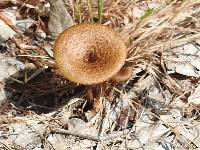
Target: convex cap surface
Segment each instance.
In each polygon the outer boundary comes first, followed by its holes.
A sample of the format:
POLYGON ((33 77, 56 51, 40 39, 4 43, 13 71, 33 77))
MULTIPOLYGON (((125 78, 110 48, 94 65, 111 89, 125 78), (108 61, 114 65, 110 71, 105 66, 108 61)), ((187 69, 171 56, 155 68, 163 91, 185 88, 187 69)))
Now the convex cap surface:
POLYGON ((54 56, 58 69, 63 76, 69 80, 76 83, 88 85, 93 84, 101 83, 108 80, 121 69, 122 66, 124 65, 127 54, 126 48, 125 44, 118 34, 112 29, 106 26, 98 24, 80 24, 71 27, 63 31, 58 37, 55 43, 54 50, 54 56))

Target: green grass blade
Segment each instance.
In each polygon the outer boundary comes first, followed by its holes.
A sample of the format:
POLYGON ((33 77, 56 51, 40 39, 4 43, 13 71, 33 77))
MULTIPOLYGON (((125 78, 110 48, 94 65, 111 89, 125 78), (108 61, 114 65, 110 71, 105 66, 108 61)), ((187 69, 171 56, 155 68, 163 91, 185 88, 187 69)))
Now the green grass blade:
POLYGON ((102 21, 102 17, 103 13, 104 1, 102 0, 98 0, 98 20, 101 25, 102 21))

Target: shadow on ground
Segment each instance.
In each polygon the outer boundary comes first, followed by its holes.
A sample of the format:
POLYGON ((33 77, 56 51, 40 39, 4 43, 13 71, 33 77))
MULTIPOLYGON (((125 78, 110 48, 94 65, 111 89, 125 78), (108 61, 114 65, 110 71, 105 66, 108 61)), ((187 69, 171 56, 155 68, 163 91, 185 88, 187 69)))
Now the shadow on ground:
POLYGON ((55 75, 55 74, 51 69, 47 69, 41 73, 31 80, 25 84, 20 82, 21 80, 23 83, 25 74, 27 74, 28 77, 36 72, 36 70, 28 70, 21 72, 15 73, 22 76, 17 78, 16 79, 15 75, 12 76, 7 79, 6 79, 4 87, 6 98, 7 99, 5 105, 1 108, 0 112, 5 111, 7 110, 4 110, 9 108, 4 106, 6 105, 13 104, 13 106, 20 110, 25 111, 31 110, 38 114, 44 113, 48 113, 55 110, 65 104, 73 97, 78 95, 80 96, 84 91, 84 86, 78 86, 70 82, 68 82, 55 75))

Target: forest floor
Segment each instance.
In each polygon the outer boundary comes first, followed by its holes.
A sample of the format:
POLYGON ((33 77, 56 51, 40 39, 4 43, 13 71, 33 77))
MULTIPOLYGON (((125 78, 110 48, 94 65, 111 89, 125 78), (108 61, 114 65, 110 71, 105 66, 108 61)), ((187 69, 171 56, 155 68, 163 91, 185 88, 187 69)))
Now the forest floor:
POLYGON ((200 34, 200 0, 194 0, 112 0, 79 0, 75 1, 69 0, 0 0, 0 7, 0 131, 0 150, 66 150, 107 149, 167 150, 200 150, 200 34), (126 43, 128 54, 127 61, 134 64, 131 78, 127 81, 116 86, 109 84, 107 86, 114 91, 110 97, 102 97, 103 104, 100 110, 95 116, 91 117, 91 109, 87 104, 87 98, 85 94, 87 86, 75 84, 63 78, 57 70, 53 56, 53 47, 55 39, 60 32, 69 27, 84 22, 98 22, 111 27, 118 32, 126 43))

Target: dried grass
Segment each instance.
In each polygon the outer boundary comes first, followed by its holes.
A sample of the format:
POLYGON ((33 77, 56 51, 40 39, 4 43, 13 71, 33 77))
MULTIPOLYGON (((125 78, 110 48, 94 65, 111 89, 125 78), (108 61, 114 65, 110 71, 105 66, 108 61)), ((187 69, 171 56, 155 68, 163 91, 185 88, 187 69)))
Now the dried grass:
MULTIPOLYGON (((154 123, 158 120, 162 122, 169 130, 175 134, 178 142, 186 145, 181 148, 188 148, 193 149, 193 145, 192 141, 186 140, 186 143, 183 139, 183 136, 178 133, 175 128, 169 125, 164 121, 160 117, 156 112, 150 111, 155 109, 147 107, 147 90, 139 91, 135 91, 138 87, 140 82, 150 75, 158 82, 162 89, 167 89, 174 96, 173 101, 185 95, 186 91, 182 90, 174 78, 166 74, 165 66, 162 61, 162 54, 165 50, 183 43, 193 41, 196 39, 200 38, 200 0, 194 0, 183 1, 177 0, 158 0, 153 2, 157 8, 151 8, 148 6, 152 1, 111 0, 107 1, 100 0, 96 1, 89 0, 85 1, 77 0, 79 1, 65 0, 67 7, 71 13, 73 19, 75 23, 90 22, 98 22, 112 27, 121 34, 127 45, 128 53, 127 61, 132 62, 136 71, 141 65, 145 66, 142 72, 138 73, 134 78, 123 85, 124 86, 114 87, 114 92, 111 104, 107 104, 107 99, 104 97, 104 107, 94 119, 89 122, 99 129, 99 134, 101 138, 105 133, 110 133, 111 135, 118 130, 123 130, 122 126, 127 127, 127 122, 125 121, 124 125, 120 125, 113 121, 109 127, 109 131, 107 126, 110 113, 116 108, 115 104, 120 101, 119 99, 125 99, 131 107, 129 113, 130 117, 136 122, 140 120, 144 116, 144 112, 147 112, 153 116, 156 121, 154 123), (133 12, 140 8, 146 12, 138 18, 133 12), (133 92, 135 95, 131 96, 133 92)), ((35 72, 31 73, 28 79, 22 82, 22 87, 15 83, 7 86, 13 90, 15 99, 27 107, 27 103, 33 102, 30 106, 36 107, 36 103, 46 98, 47 99, 53 95, 56 100, 55 105, 65 100, 70 97, 77 96, 82 97, 78 93, 83 92, 85 87, 78 86, 65 81, 58 76, 52 75, 52 72, 57 74, 55 68, 50 67, 54 65, 53 60, 44 51, 41 45, 37 45, 39 49, 33 49, 29 50, 25 48, 21 47, 17 43, 18 47, 13 55, 16 56, 24 62, 29 65, 33 63, 35 67, 35 72), (43 66, 50 66, 48 70, 42 70, 43 66), (40 73, 44 71, 45 73, 38 76, 38 72, 40 73)), ((101 143, 96 146, 105 148, 105 149, 114 147, 117 141, 114 141, 108 144, 101 143)), ((127 136, 134 132, 134 125, 126 135, 127 136)), ((191 115, 191 119, 195 121, 192 117, 199 116, 199 114, 191 115)), ((127 138, 121 139, 121 143, 126 142, 127 138)), ((185 110, 189 113, 192 112, 194 107, 192 107, 192 110, 185 110)), ((81 116, 85 116, 84 112, 81 109, 81 116)), ((124 116, 119 119, 126 120, 124 116)), ((38 106, 43 108, 39 102, 38 106)), ((173 145, 176 149, 179 146, 173 145)), ((77 109, 75 113, 80 113, 77 109)), ((56 110, 53 106, 52 110, 56 110)), ((165 109, 161 112, 164 113, 165 109)), ((27 45, 31 44, 27 42, 27 45)))

